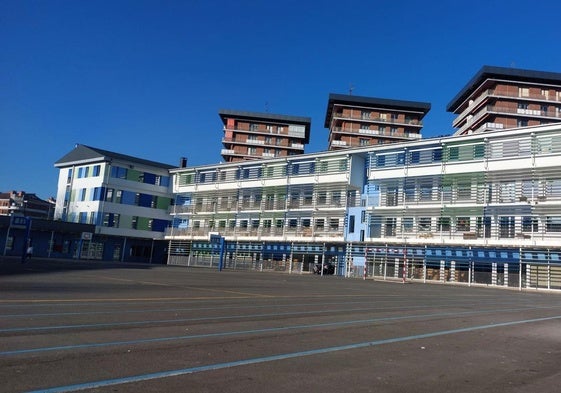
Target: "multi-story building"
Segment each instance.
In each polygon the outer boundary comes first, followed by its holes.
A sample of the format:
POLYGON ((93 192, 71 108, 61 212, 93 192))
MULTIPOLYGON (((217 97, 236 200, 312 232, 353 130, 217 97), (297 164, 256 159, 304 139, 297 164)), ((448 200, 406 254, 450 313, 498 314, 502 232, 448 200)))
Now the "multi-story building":
POLYGON ((83 251, 93 258, 122 260, 126 257, 146 258, 154 253, 154 241, 163 239, 165 229, 169 226, 170 218, 168 210, 171 201, 170 180, 169 170, 175 166, 138 158, 78 144, 74 149, 56 162, 55 167, 59 168, 58 192, 54 219, 71 222, 95 225, 95 233, 83 245, 89 248, 83 251), (115 241, 107 241, 107 237, 115 237, 115 241))
POLYGON ((33 193, 27 193, 23 191, 0 192, 0 215, 19 215, 34 218, 49 219, 53 218, 54 209, 56 201, 52 198, 48 200, 43 200, 33 193))
POLYGON ((176 203, 172 211, 173 224, 167 233, 170 254, 169 263, 193 263, 214 251, 209 234, 218 234, 226 240, 226 261, 299 261, 307 271, 306 261, 328 260, 336 264, 339 275, 348 270, 348 260, 365 261, 368 274, 425 279, 435 271, 439 272, 436 279, 475 282, 481 270, 493 271, 489 284, 516 286, 546 285, 561 288, 561 271, 556 267, 544 280, 545 266, 561 262, 561 251, 556 249, 561 238, 561 125, 546 125, 463 136, 455 136, 310 154, 258 162, 213 165, 173 169, 176 203))
POLYGON ((329 128, 328 150, 332 150, 344 148, 375 145, 421 139, 422 119, 432 107, 429 103, 355 96, 350 95, 330 94, 328 104, 325 121, 325 128, 329 128))
POLYGON ((302 117, 263 113, 226 110, 221 110, 219 114, 223 124, 224 135, 222 140, 223 146, 221 153, 224 160, 230 162, 278 157, 284 157, 304 153, 305 145, 309 143, 311 119, 307 117, 302 117))
POLYGON ((483 66, 479 71, 464 87, 448 105, 446 110, 457 115, 453 123, 457 135, 476 133, 495 130, 554 123, 561 121, 561 73, 517 69, 487 66, 483 66))

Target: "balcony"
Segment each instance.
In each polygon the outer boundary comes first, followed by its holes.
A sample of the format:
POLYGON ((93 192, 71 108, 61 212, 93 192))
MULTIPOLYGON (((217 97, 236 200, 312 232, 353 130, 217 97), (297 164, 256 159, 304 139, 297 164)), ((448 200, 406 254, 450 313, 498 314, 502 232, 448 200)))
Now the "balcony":
MULTIPOLYGON (((516 118, 519 117, 543 119, 551 119, 557 121, 561 118, 561 112, 536 110, 532 109, 510 108, 502 107, 500 106, 488 105, 483 108, 470 119, 468 119, 462 127, 457 130, 456 134, 460 134, 470 129, 480 129, 479 122, 490 114, 495 114, 510 115, 516 118)), ((455 122, 456 125, 462 122, 455 122)), ((495 129, 500 127, 494 127, 495 129)))
POLYGON ((404 120, 397 119, 378 117, 366 117, 359 113, 353 113, 349 115, 346 115, 341 112, 335 112, 333 115, 333 119, 337 118, 341 120, 349 120, 358 121, 366 123, 380 123, 389 124, 414 126, 419 127, 423 127, 423 122, 418 119, 402 119, 404 120))
MULTIPOLYGON (((521 101, 532 101, 548 103, 555 102, 561 102, 561 99, 554 95, 550 96, 531 94, 527 96, 522 96, 517 92, 498 92, 494 89, 489 89, 485 91, 478 97, 465 109, 459 114, 453 122, 453 127, 457 128, 465 119, 469 114, 476 110, 479 105, 491 97, 496 98, 520 98, 521 101)), ((549 117, 559 117, 550 113, 551 114, 545 115, 549 117)), ((520 109, 524 111, 526 109, 520 109)), ((537 114, 531 113, 533 115, 537 114)))

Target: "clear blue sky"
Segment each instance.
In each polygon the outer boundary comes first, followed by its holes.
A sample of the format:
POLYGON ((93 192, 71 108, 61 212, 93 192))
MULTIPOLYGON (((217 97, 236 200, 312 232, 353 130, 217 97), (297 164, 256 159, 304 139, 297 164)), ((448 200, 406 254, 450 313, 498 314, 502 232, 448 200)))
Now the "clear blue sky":
POLYGON ((312 121, 311 142, 305 152, 323 151, 327 145, 327 131, 323 126, 329 93, 347 93, 353 85, 353 95, 430 102, 433 108, 425 118, 423 133, 425 137, 452 133, 452 114, 446 112, 446 105, 483 65, 561 72, 560 29, 561 1, 533 2, 514 0, 432 1, 307 1, 215 1, 209 0, 157 1, 0 0, 0 191, 23 190, 45 198, 56 195, 58 172, 52 164, 79 143, 174 165, 185 155, 191 165, 220 163, 222 125, 217 111, 228 109, 311 117, 312 121))

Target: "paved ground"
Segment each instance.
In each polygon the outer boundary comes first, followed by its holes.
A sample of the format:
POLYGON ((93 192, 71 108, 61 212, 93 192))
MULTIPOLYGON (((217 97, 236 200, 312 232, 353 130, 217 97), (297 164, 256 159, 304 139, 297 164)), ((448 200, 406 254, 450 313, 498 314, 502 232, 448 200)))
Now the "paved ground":
POLYGON ((519 392, 558 392, 561 379, 561 294, 441 285, 401 284, 326 276, 231 272, 177 267, 34 260, 22 266, 14 257, 0 260, 0 392, 40 391, 45 392, 87 391, 94 392, 519 392))

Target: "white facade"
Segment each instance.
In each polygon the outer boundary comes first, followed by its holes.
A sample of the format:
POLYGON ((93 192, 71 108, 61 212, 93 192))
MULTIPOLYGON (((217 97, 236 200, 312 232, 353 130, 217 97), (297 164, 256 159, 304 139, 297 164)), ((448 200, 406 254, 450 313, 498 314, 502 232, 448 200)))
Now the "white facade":
POLYGON ((96 224, 96 234, 149 239, 162 239, 170 218, 168 210, 171 199, 169 170, 172 166, 155 163, 80 145, 75 150, 57 162, 55 166, 60 169, 58 182, 55 218, 65 221, 96 224))

